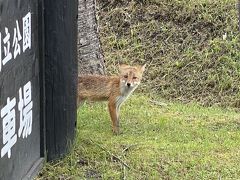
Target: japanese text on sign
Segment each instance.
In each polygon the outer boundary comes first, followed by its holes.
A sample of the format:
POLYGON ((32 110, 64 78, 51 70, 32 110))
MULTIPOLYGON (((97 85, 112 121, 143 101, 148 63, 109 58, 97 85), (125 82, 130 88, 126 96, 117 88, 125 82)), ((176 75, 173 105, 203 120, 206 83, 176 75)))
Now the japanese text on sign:
MULTIPOLYGON (((1 158, 3 158, 6 154, 8 158, 11 158, 11 150, 18 140, 18 138, 27 138, 32 132, 32 111, 33 107, 32 96, 32 91, 31 81, 19 88, 18 94, 12 97, 8 97, 4 100, 1 99, 4 103, 0 110, 0 123, 2 126, 2 141, 2 145, 0 149, 1 158)), ((13 21, 14 25, 13 31, 8 27, 4 27, 0 34, 0 72, 2 71, 5 65, 14 60, 20 55, 25 52, 29 49, 31 49, 31 22, 31 13, 29 12, 20 20, 13 21)))
POLYGON ((21 52, 25 52, 27 49, 31 49, 31 14, 29 11, 22 19, 22 35, 21 33, 19 25, 19 21, 17 19, 16 22, 15 27, 13 31, 13 39, 11 44, 10 39, 11 35, 9 30, 8 27, 6 27, 4 28, 4 32, 0 32, 0 72, 1 72, 3 67, 10 61, 13 59, 16 59, 17 56, 21 54, 21 52))
POLYGON ((27 138, 27 136, 31 134, 32 130, 32 111, 33 105, 32 98, 31 83, 29 80, 29 82, 19 89, 18 108, 20 116, 19 118, 19 122, 20 126, 18 130, 18 132, 16 132, 16 112, 15 108, 16 104, 16 99, 15 97, 11 99, 10 97, 7 98, 7 102, 4 106, 0 111, 0 116, 2 120, 3 142, 3 147, 1 150, 1 158, 8 154, 8 158, 12 157, 11 156, 11 149, 15 144, 17 141, 17 133, 19 138, 27 138))

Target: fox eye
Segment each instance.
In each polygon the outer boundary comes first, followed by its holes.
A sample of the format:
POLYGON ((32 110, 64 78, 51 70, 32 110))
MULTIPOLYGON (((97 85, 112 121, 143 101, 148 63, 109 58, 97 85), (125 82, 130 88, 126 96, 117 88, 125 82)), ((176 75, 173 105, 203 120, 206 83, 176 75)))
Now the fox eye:
POLYGON ((137 79, 137 77, 133 77, 133 79, 137 79))
POLYGON ((128 78, 128 75, 124 75, 124 78, 128 78))

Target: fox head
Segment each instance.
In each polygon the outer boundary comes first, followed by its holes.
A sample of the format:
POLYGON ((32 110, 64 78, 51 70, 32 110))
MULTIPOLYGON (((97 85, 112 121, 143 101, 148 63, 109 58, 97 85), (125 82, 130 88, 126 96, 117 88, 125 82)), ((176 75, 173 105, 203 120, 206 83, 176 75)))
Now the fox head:
POLYGON ((143 73, 146 65, 140 66, 131 66, 123 64, 119 66, 120 74, 120 82, 122 89, 122 90, 127 91, 131 91, 135 90, 140 83, 142 78, 143 73))

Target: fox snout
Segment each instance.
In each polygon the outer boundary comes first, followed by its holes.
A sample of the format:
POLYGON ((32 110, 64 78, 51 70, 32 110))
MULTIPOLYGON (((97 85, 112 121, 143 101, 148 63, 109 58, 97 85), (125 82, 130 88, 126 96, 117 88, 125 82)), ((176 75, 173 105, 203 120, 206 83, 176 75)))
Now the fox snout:
POLYGON ((126 88, 133 88, 139 85, 139 84, 140 83, 136 82, 131 81, 133 82, 129 81, 125 81, 124 84, 126 88))
POLYGON ((133 83, 129 82, 126 82, 125 85, 128 89, 129 88, 133 87, 133 83))

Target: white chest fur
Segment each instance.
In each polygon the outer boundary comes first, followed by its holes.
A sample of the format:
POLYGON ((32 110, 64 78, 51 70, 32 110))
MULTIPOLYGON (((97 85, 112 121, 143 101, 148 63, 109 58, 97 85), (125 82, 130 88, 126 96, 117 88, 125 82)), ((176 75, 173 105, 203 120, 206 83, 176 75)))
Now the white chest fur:
POLYGON ((121 90, 121 95, 116 98, 116 107, 119 109, 123 102, 126 101, 126 100, 137 87, 136 85, 136 87, 129 89, 124 89, 126 88, 122 89, 121 90))

